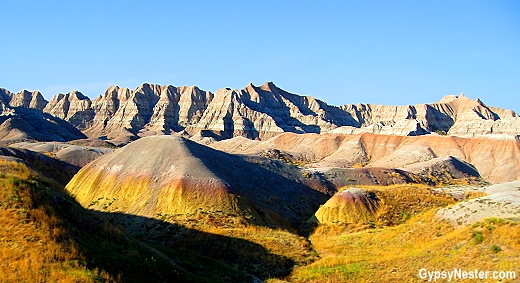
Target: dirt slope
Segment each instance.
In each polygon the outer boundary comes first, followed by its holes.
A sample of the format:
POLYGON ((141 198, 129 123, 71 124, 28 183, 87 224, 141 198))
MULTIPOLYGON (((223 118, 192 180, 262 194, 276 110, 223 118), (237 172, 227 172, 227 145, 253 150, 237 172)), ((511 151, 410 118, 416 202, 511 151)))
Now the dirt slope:
POLYGON ((194 217, 200 212, 216 214, 228 214, 245 218, 250 222, 280 226, 300 223, 312 215, 319 205, 326 201, 335 190, 332 186, 323 185, 317 177, 309 176, 305 177, 301 169, 283 162, 260 157, 237 156, 218 151, 185 139, 171 136, 155 136, 140 139, 112 153, 103 156, 84 167, 70 182, 66 188, 83 206, 104 211, 121 212, 148 217, 169 216, 174 215, 187 218, 194 217))
POLYGON ((301 134, 285 133, 264 141, 247 141, 242 138, 235 138, 214 143, 209 146, 220 150, 233 153, 258 154, 270 149, 275 149, 308 167, 331 167, 350 168, 356 165, 371 167, 402 168, 418 163, 451 156, 474 166, 483 178, 491 182, 505 182, 520 179, 520 142, 516 140, 498 140, 478 138, 466 138, 436 135, 414 136, 403 136, 381 135, 365 133, 356 135, 314 134, 301 134))

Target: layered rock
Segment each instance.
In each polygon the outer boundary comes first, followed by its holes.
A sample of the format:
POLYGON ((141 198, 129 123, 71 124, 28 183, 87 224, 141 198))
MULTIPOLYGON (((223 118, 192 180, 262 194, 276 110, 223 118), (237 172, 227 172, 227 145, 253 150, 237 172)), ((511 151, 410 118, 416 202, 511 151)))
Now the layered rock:
POLYGON ((388 135, 411 136, 415 136, 427 134, 430 132, 422 128, 420 124, 417 120, 413 119, 404 119, 402 120, 389 121, 383 122, 379 121, 370 125, 363 127, 358 128, 350 126, 342 126, 327 132, 331 134, 355 134, 364 133, 383 134, 388 135))
POLYGON ((305 178, 299 169, 284 163, 262 158, 250 160, 246 157, 227 154, 179 137, 167 136, 154 136, 140 139, 127 145, 123 148, 107 154, 86 165, 69 183, 66 188, 85 207, 114 212, 120 212, 152 218, 162 215, 167 215, 190 219, 201 213, 236 216, 255 223, 261 223, 277 226, 302 224, 330 195, 319 190, 320 185, 317 179, 305 178), (98 200, 103 195, 103 201, 98 200))
POLYGON ((192 87, 179 87, 144 84, 133 90, 111 86, 104 94, 93 101, 92 106, 95 114, 92 126, 84 131, 91 137, 104 136, 110 139, 134 139, 146 135, 179 133, 202 138, 208 137, 219 139, 242 136, 252 139, 265 139, 287 131, 301 133, 310 132, 319 133, 324 130, 328 130, 347 125, 356 126, 357 122, 347 112, 311 97, 304 97, 286 92, 278 88, 272 83, 267 83, 258 88, 251 84, 242 90, 230 89, 220 89, 215 94, 192 87))
POLYGON ((214 148, 228 152, 244 154, 260 154, 269 149, 276 149, 285 154, 289 155, 300 164, 306 164, 306 167, 322 168, 329 167, 350 168, 358 166, 390 168, 404 168, 409 165, 428 161, 438 158, 451 156, 473 165, 484 179, 493 182, 504 182, 520 179, 520 143, 516 140, 496 140, 485 138, 466 138, 435 135, 412 136, 379 135, 367 133, 352 135, 324 134, 301 134, 285 133, 264 141, 250 141, 235 138, 211 144, 214 148))
POLYGON ((339 126, 357 125, 356 121, 348 113, 314 98, 295 95, 282 90, 270 82, 258 87, 250 84, 242 90, 230 89, 222 89, 216 92, 214 100, 209 105, 199 123, 186 130, 191 134, 200 131, 202 136, 210 136, 218 139, 236 136, 242 136, 253 139, 266 139, 283 132, 308 133, 317 133, 330 130, 339 126))
MULTIPOLYGON (((488 137, 498 139, 517 139, 519 135, 520 117, 513 111, 487 106, 482 101, 469 99, 462 94, 458 96, 452 95, 446 96, 439 103, 398 106, 392 106, 365 104, 348 104, 338 107, 329 105, 322 101, 309 96, 301 96, 287 92, 269 82, 259 87, 250 84, 241 90, 224 88, 213 93, 193 87, 164 86, 145 83, 133 90, 116 86, 110 87, 101 95, 92 101, 77 91, 57 95, 45 106, 44 111, 69 122, 86 133, 89 137, 96 138, 100 137, 124 143, 145 136, 161 134, 172 134, 190 137, 195 140, 208 142, 240 136, 252 139, 265 140, 284 132, 303 133, 323 133, 348 134, 369 133, 404 136, 423 135, 431 133, 446 135, 469 137, 488 137)), ((39 93, 22 92, 13 94, 5 90, 0 90, 0 101, 4 105, 19 106, 41 109, 46 103, 39 93)))
POLYGON ((78 91, 71 91, 66 94, 57 94, 46 106, 43 111, 48 113, 56 117, 66 120, 79 129, 84 129, 90 126, 94 113, 92 108, 90 99, 78 91))
POLYGON ((450 117, 454 122, 446 132, 450 135, 467 137, 480 136, 485 136, 499 138, 503 136, 515 137, 520 134, 520 117, 513 111, 488 106, 478 99, 474 100, 467 98, 462 93, 459 97, 447 96, 442 99, 440 103, 431 105, 442 113, 450 117))
POLYGON ((334 131, 339 133, 350 132, 354 133, 365 132, 400 135, 414 135, 418 133, 438 132, 444 134, 460 136, 486 135, 491 134, 513 137, 519 134, 518 129, 520 121, 514 118, 519 116, 513 111, 487 106, 480 99, 472 100, 461 94, 460 96, 450 95, 446 96, 438 103, 401 106, 394 106, 363 104, 347 104, 340 107, 348 112, 359 122, 361 129, 339 129, 334 131))
POLYGON ((104 94, 93 101, 93 109, 95 113, 91 127, 84 132, 93 137, 105 136, 110 139, 122 140, 129 139, 134 139, 140 136, 163 134, 169 134, 182 131, 187 126, 197 122, 213 96, 210 92, 206 92, 194 87, 187 87, 161 86, 153 84, 144 84, 133 91, 126 88, 110 87, 104 94))
POLYGON ((11 99, 9 103, 11 107, 20 107, 33 108, 37 109, 42 110, 44 109, 48 102, 47 102, 39 91, 30 92, 26 90, 22 90, 22 91, 16 94, 12 95, 11 99))

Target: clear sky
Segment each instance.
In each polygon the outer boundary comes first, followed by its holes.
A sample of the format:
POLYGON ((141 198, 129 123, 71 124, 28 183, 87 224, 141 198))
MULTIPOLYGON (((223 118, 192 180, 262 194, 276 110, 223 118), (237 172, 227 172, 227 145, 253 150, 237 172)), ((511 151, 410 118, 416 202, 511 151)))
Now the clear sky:
POLYGON ((257 86, 269 81, 290 92, 318 97, 331 104, 364 103, 399 105, 435 102, 445 95, 465 93, 470 98, 479 98, 487 104, 520 111, 520 1, 421 1, 173 1, 32 1, 0 0, 0 86, 14 92, 24 89, 41 91, 48 100, 57 93, 79 90, 93 99, 111 85, 133 88, 144 82, 177 85, 196 85, 205 90, 215 91, 224 87, 243 89, 250 81, 257 86))

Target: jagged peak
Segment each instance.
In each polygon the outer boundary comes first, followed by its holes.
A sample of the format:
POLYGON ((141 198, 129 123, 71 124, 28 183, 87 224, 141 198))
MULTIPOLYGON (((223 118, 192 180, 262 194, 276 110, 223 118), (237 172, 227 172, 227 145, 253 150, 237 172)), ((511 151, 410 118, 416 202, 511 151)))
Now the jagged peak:
POLYGON ((105 90, 105 94, 108 93, 115 91, 117 92, 118 91, 121 89, 118 85, 114 85, 116 86, 112 86, 108 87, 106 91, 105 90))
POLYGON ((10 91, 4 88, 0 88, 0 92, 7 93, 12 93, 10 91))
POLYGON ((269 81, 269 82, 264 83, 260 88, 261 89, 266 91, 275 92, 278 88, 274 83, 269 81))
POLYGON ((225 95, 229 92, 232 91, 236 91, 236 89, 234 89, 226 87, 227 88, 222 88, 218 90, 215 92, 215 96, 220 96, 225 95))
POLYGON ((40 91, 33 91, 31 94, 33 97, 42 96, 43 99, 43 96, 40 91))
POLYGON ((90 100, 89 98, 79 91, 75 90, 71 90, 68 94, 69 97, 74 98, 78 100, 90 100))
POLYGON ((471 102, 475 102, 481 105, 483 105, 482 101, 479 99, 474 100, 468 97, 463 93, 462 93, 459 95, 458 96, 453 94, 444 96, 439 102, 440 103, 451 103, 455 102, 458 103, 465 102, 463 103, 471 102))
POLYGON ((458 97, 456 95, 452 94, 448 95, 447 95, 442 98, 439 102, 440 103, 449 103, 457 99, 458 97))
POLYGON ((18 93, 15 95, 30 95, 33 93, 29 91, 24 89, 25 90, 22 90, 18 93))
POLYGON ((251 82, 242 90, 244 91, 251 94, 256 94, 259 92, 257 91, 258 87, 257 87, 251 82))

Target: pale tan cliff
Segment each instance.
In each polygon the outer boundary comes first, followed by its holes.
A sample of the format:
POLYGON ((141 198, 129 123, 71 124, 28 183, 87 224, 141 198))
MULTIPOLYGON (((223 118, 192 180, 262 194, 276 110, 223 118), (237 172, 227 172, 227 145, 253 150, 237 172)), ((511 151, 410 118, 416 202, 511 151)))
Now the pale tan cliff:
POLYGON ((47 102, 39 91, 30 92, 26 90, 22 90, 22 91, 16 94, 12 95, 9 104, 13 107, 22 107, 33 108, 43 110, 47 104, 47 102))
MULTIPOLYGON (((241 136, 251 139, 265 140, 285 132, 304 133, 358 134, 367 133, 402 136, 413 136, 434 133, 443 135, 513 140, 518 139, 520 132, 520 117, 513 111, 488 106, 478 99, 474 100, 463 95, 447 95, 437 103, 399 106, 363 104, 346 104, 339 107, 333 106, 313 97, 296 95, 283 90, 269 81, 261 86, 248 85, 242 90, 224 88, 213 93, 201 90, 195 86, 187 87, 164 86, 145 83, 132 90, 115 86, 110 87, 101 95, 92 101, 77 91, 57 95, 45 106, 44 111, 69 122, 81 130, 91 138, 104 138, 124 143, 146 136, 162 134, 169 134, 190 137, 194 140, 205 143, 241 136)), ((14 105, 40 109, 45 103, 40 94, 31 94, 25 91, 15 95, 6 90, 0 90, 0 98, 4 105, 14 105)))
POLYGON ((57 94, 45 107, 43 111, 57 117, 65 120, 69 122, 74 126, 80 129, 84 129, 90 126, 92 121, 93 113, 90 100, 80 92, 76 91, 71 91, 66 94, 57 94))
POLYGON ((170 134, 181 131, 186 127, 199 121, 207 105, 213 98, 213 94, 201 90, 196 87, 187 87, 161 86, 154 84, 144 84, 132 91, 126 88, 111 87, 102 95, 95 99, 91 105, 95 113, 91 127, 85 130, 86 134, 92 137, 105 136, 110 139, 122 140, 129 139, 135 139, 141 136, 164 134, 170 134))

